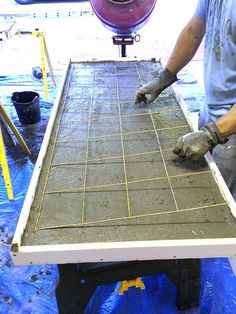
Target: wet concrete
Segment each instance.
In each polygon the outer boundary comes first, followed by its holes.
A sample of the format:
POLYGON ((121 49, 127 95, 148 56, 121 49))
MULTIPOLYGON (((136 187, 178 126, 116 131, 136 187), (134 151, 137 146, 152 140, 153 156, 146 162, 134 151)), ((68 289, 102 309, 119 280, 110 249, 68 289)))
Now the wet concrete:
POLYGON ((142 61, 144 62, 92 62, 72 64, 67 80, 53 131, 26 229, 23 238, 23 245, 31 245, 140 240, 211 238, 234 237, 236 230, 234 219, 205 161, 193 162, 180 160, 172 152, 173 146, 178 138, 190 130, 172 89, 168 87, 148 109, 145 104, 134 105, 135 90, 141 85, 140 76, 144 83, 154 78, 161 67, 159 63, 142 61), (84 227, 70 228, 71 224, 82 224, 82 216, 84 227), (57 143, 53 151, 53 143, 56 138, 57 143), (47 180, 43 202, 42 195, 47 180), (127 219, 129 210, 132 217, 127 219))

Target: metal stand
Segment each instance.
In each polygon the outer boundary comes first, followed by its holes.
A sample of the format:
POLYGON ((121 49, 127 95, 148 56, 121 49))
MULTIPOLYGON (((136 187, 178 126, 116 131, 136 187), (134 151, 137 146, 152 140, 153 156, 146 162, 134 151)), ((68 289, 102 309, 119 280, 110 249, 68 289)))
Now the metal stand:
POLYGON ((157 274, 161 272, 166 273, 171 280, 176 285, 177 291, 177 308, 180 310, 199 306, 200 276, 200 259, 190 259, 188 260, 161 260, 133 262, 111 263, 99 263, 77 264, 66 264, 58 265, 60 277, 60 283, 56 291, 59 313, 64 314, 82 314, 90 300, 98 285, 114 283, 120 281, 133 279, 137 277, 157 274))

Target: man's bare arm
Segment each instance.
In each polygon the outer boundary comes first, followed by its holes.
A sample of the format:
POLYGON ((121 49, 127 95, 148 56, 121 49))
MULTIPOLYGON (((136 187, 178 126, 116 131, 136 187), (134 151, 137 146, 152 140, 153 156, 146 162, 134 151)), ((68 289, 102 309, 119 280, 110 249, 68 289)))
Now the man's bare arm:
POLYGON ((234 105, 229 112, 216 121, 216 125, 220 133, 223 137, 227 137, 235 133, 236 133, 236 104, 234 104, 234 105))
POLYGON ((173 51, 166 65, 167 68, 171 73, 176 74, 192 59, 200 45, 202 41, 205 34, 205 20, 200 19, 194 15, 188 23, 184 28, 180 34, 178 38, 173 51))
POLYGON ((205 21, 194 16, 193 16, 185 27, 180 34, 176 43, 173 51, 168 61, 166 66, 163 70, 159 72, 156 78, 152 81, 142 86, 137 90, 135 98, 135 103, 137 104, 142 102, 149 103, 153 102, 159 95, 162 91, 172 84, 177 80, 176 74, 192 59, 198 48, 204 36, 205 32, 205 21))

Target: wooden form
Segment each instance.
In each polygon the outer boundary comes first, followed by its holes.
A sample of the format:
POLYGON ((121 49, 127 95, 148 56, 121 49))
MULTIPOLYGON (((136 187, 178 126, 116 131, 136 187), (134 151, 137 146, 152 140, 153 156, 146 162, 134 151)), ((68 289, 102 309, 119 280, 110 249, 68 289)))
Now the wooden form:
MULTIPOLYGON (((67 263, 90 262, 113 261, 143 260, 162 259, 189 258, 235 256, 236 252, 236 238, 231 237, 208 239, 190 239, 168 240, 114 242, 106 243, 105 242, 91 243, 63 244, 26 246, 22 244, 22 238, 27 222, 34 197, 40 173, 53 127, 70 64, 70 61, 66 68, 45 135, 41 149, 21 213, 15 234, 13 240, 11 255, 16 264, 24 264, 67 263)), ((206 158, 210 167, 223 195, 229 206, 233 215, 236 216, 235 203, 218 169, 210 155, 211 154, 207 154, 206 158)), ((194 128, 191 117, 183 101, 178 94, 178 99, 186 118, 192 127, 194 128)), ((128 61, 123 59, 122 61, 128 61)))

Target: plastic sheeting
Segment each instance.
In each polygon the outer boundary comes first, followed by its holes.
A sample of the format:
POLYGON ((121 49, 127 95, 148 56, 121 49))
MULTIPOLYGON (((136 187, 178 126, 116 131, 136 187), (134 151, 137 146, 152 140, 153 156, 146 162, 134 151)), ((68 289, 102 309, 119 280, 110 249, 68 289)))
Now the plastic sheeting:
MULTIPOLYGON (((1 265, 0 272, 0 313, 58 313, 55 295, 55 288, 57 284, 58 274, 56 265, 50 265, 22 267, 15 267, 9 254, 10 246, 17 222, 23 203, 41 144, 52 107, 52 103, 43 102, 44 94, 41 82, 35 81, 28 75, 21 75, 16 77, 0 77, 1 84, 0 93, 1 95, 0 100, 4 105, 14 122, 17 128, 25 140, 32 153, 30 157, 26 156, 20 145, 16 142, 16 147, 7 148, 7 156, 13 188, 15 198, 14 201, 8 201, 5 186, 2 178, 0 181, 0 261, 1 265), (40 104, 42 117, 41 122, 34 125, 22 125, 19 121, 15 109, 10 100, 13 91, 33 90, 39 92, 41 96, 40 104)), ((50 99, 54 99, 56 91, 50 86, 50 99)))
MULTIPOLYGON (((24 266, 14 266, 9 254, 10 246, 13 235, 40 147, 55 96, 56 90, 50 85, 50 103, 44 102, 44 94, 41 83, 33 80, 29 74, 15 77, 0 77, 0 98, 32 152, 32 157, 26 156, 18 143, 15 147, 7 150, 7 155, 15 197, 15 201, 8 201, 5 186, 1 177, 0 180, 0 303, 0 314, 28 313, 58 313, 55 292, 59 279, 56 265, 24 266), (41 97, 40 101, 42 120, 37 125, 20 125, 14 108, 10 100, 13 91, 33 90, 38 92, 41 97)), ((98 287, 86 310, 86 314, 106 314, 111 313, 115 314, 132 313, 164 314, 179 313, 176 307, 176 288, 165 274, 141 278, 145 284, 145 290, 131 288, 122 296, 118 296, 119 283, 98 287)), ((227 258, 219 258, 215 259, 202 259, 200 307, 180 312, 187 314, 231 314, 236 313, 236 279, 227 258)), ((178 83, 181 91, 191 111, 198 111, 205 95, 200 94, 195 79, 184 70, 178 83)))
POLYGON ((176 308, 176 288, 164 273, 154 276, 143 277, 142 279, 146 286, 145 290, 131 288, 122 296, 118 296, 118 289, 120 284, 98 287, 93 297, 86 310, 86 314, 92 314, 99 313, 106 314, 110 313, 115 314, 131 313, 148 314, 175 314, 179 313, 188 314, 232 314, 236 313, 236 281, 235 276, 230 266, 227 258, 221 259, 202 259, 201 284, 200 307, 179 312, 176 308))

